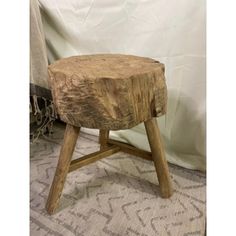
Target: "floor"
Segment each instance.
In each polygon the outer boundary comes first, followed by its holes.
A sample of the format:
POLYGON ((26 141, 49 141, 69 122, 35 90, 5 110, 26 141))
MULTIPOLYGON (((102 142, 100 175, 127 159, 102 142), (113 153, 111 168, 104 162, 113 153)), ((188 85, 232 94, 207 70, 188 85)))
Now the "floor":
MULTIPOLYGON (((30 151, 31 155, 30 164, 31 168, 30 185, 30 235, 35 236, 47 236, 52 235, 59 236, 110 236, 152 236, 156 235, 167 236, 181 236, 204 235, 205 231, 206 205, 206 181, 205 174, 201 172, 189 170, 179 167, 173 165, 169 165, 174 189, 174 195, 169 199, 161 199, 157 179, 153 163, 128 154, 120 152, 75 171, 68 174, 67 179, 60 202, 59 208, 53 216, 49 216, 45 210, 45 205, 50 186, 55 170, 62 141, 65 126, 61 124, 56 124, 54 128, 54 134, 50 137, 43 137, 31 145, 30 151)), ((81 133, 74 152, 73 159, 98 150, 98 137, 81 133)))

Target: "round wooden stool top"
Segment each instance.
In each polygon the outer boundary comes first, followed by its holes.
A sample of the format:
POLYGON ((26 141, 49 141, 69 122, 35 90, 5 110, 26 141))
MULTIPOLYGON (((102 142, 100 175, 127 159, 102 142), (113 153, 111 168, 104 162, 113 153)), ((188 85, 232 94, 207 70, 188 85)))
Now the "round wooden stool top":
POLYGON ((98 54, 94 55, 75 56, 59 60, 52 64, 48 67, 49 77, 53 97, 57 111, 61 119, 65 122, 72 125, 82 127, 104 129, 114 130, 130 128, 153 117, 162 116, 166 111, 167 94, 164 73, 164 65, 155 60, 148 58, 128 55, 112 54, 98 54))

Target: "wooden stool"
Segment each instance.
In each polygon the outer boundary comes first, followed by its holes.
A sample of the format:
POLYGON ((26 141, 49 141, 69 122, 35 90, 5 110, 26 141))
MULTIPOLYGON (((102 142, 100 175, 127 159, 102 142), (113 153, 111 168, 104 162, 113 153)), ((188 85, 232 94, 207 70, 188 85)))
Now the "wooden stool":
POLYGON ((153 59, 128 55, 108 54, 100 55, 75 56, 57 61, 48 67, 52 93, 57 112, 62 120, 67 124, 63 142, 56 171, 50 191, 46 207, 49 214, 53 214, 59 203, 60 196, 62 192, 67 173, 119 151, 130 153, 154 161, 155 166, 160 187, 161 196, 166 199, 172 195, 172 190, 168 167, 165 156, 157 123, 155 117, 165 114, 166 110, 167 92, 164 74, 164 65, 153 59), (137 125, 142 122, 144 122, 151 150, 151 153, 136 148, 127 144, 109 139, 109 130, 127 129, 137 125), (85 156, 76 160, 71 161, 72 156, 79 133, 81 127, 100 129, 100 151, 85 156))

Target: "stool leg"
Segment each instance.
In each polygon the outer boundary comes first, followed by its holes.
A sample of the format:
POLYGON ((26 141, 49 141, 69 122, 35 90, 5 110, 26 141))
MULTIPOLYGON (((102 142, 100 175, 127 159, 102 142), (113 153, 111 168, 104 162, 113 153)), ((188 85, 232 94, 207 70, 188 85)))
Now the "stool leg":
POLYGON ((160 133, 157 122, 156 118, 153 118, 149 120, 144 122, 152 154, 152 156, 156 170, 159 183, 160 187, 161 195, 164 198, 169 198, 172 194, 173 192, 170 179, 169 173, 168 166, 165 156, 164 148, 162 144, 160 133))
POLYGON ((109 130, 100 130, 99 135, 100 150, 102 150, 107 147, 108 147, 107 142, 109 138, 109 130))
POLYGON ((76 143, 79 134, 80 128, 67 124, 66 129, 64 134, 64 138, 63 143, 61 149, 59 158, 55 174, 51 187, 48 198, 46 206, 47 211, 49 214, 53 214, 59 203, 59 201, 64 185, 69 168, 71 161, 71 160, 76 143))

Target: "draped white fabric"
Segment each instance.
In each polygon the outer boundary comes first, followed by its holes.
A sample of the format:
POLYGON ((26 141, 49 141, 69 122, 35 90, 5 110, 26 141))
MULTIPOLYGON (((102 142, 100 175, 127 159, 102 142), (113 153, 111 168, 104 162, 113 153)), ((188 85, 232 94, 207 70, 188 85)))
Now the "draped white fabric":
MULTIPOLYGON (((74 55, 102 53, 119 53, 150 57, 161 61, 166 67, 166 77, 168 89, 168 110, 166 116, 158 119, 159 124, 166 149, 166 153, 168 161, 187 168, 205 170, 205 97, 205 73, 205 0, 180 0, 176 1, 168 0, 102 0, 71 0, 67 1, 61 0, 40 0, 47 45, 49 61, 52 62, 57 59, 74 55)), ((150 150, 145 133, 144 126, 140 125, 129 130, 111 132, 111 136, 130 143, 143 149, 150 150)))
POLYGON ((48 64, 47 55, 46 51, 45 38, 42 25, 40 12, 37 0, 30 0, 30 83, 34 85, 40 86, 40 87, 48 89, 49 87, 47 79, 47 68, 48 64))

